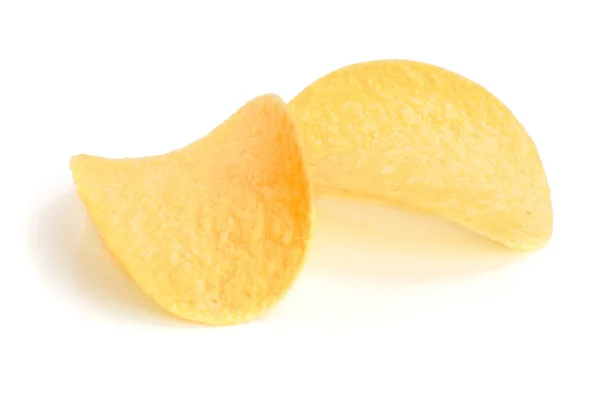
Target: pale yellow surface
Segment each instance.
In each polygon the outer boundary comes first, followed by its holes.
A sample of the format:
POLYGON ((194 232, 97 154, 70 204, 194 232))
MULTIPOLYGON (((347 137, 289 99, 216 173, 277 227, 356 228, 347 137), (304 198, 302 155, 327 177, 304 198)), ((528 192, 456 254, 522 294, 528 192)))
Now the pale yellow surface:
POLYGON ((408 210, 437 215, 450 220, 512 248, 533 249, 543 247, 551 237, 553 226, 553 215, 549 188, 543 167, 535 145, 521 125, 507 107, 481 86, 447 70, 423 63, 399 60, 382 60, 351 65, 330 73, 310 85, 289 103, 291 112, 298 122, 312 180, 318 194, 347 196, 390 204, 408 210))
POLYGON ((280 98, 274 95, 264 95, 249 102, 207 136, 181 149, 159 156, 116 160, 84 155, 74 156, 71 161, 72 172, 80 195, 108 249, 141 289, 165 309, 181 318, 209 324, 222 325, 245 322, 258 317, 278 302, 295 281, 304 263, 313 220, 312 196, 293 122, 280 98))

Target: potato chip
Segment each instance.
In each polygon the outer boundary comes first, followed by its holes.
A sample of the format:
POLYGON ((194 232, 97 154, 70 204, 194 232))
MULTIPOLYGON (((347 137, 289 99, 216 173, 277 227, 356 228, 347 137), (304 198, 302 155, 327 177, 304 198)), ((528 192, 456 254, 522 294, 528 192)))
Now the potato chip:
POLYGON ((289 103, 291 113, 297 120, 309 165, 309 171, 317 194, 356 197, 401 207, 407 210, 439 215, 514 249, 536 249, 544 246, 552 236, 553 214, 549 188, 543 166, 534 143, 509 109, 483 87, 457 74, 432 65, 406 60, 379 60, 350 65, 335 71, 319 79, 306 88, 289 103))
POLYGON ((86 155, 74 156, 71 161, 72 173, 80 195, 108 250, 142 290, 167 311, 184 319, 214 325, 227 325, 245 322, 257 318, 277 303, 294 283, 304 263, 313 221, 312 195, 302 154, 297 140, 295 123, 289 116, 285 103, 276 95, 263 95, 247 103, 208 135, 185 147, 162 155, 141 158, 111 159, 86 155))

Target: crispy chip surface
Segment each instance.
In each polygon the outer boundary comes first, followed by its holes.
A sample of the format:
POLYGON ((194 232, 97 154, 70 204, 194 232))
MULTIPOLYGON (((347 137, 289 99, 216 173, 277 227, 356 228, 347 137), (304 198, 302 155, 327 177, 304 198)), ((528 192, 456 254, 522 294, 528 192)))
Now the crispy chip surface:
POLYGON ((346 196, 386 203, 412 211, 434 214, 450 220, 512 248, 533 249, 543 247, 551 237, 553 226, 553 215, 549 188, 543 166, 534 143, 509 109, 483 87, 457 74, 429 64, 402 60, 379 60, 351 65, 335 71, 319 79, 306 88, 289 103, 291 112, 298 122, 310 172, 317 194, 346 196))
POLYGON ((226 325, 244 322, 257 318, 279 301, 295 281, 304 263, 313 220, 312 196, 302 155, 297 140, 295 124, 282 100, 277 95, 264 95, 250 101, 208 135, 184 148, 162 155, 142 158, 110 159, 85 155, 74 156, 71 160, 72 171, 80 196, 109 251, 143 291, 166 310, 184 319, 215 325, 226 325))

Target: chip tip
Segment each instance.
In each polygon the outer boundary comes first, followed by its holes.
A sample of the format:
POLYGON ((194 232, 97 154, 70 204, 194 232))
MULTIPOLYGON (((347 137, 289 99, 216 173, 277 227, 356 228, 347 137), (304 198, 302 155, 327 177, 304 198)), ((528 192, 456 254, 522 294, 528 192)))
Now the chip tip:
POLYGON ((70 169, 76 168, 75 167, 80 159, 82 155, 78 154, 79 155, 74 155, 70 157, 69 162, 70 169))
POLYGON ((278 105, 286 105, 285 101, 278 95, 274 93, 266 93, 258 97, 254 100, 259 100, 257 99, 274 103, 278 105))
POLYGON ((90 156, 83 154, 78 154, 71 156, 69 162, 70 169, 72 170, 76 168, 86 159, 90 157, 90 156))

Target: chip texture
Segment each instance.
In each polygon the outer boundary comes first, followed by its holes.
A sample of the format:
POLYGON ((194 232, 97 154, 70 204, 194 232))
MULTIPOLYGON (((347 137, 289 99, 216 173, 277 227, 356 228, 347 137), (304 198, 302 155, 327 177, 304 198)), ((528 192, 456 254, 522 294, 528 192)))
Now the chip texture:
POLYGON ((378 60, 346 66, 315 81, 289 102, 291 112, 297 121, 309 165, 309 171, 317 194, 345 196, 386 203, 412 211, 438 215, 515 249, 536 249, 544 246, 552 236, 553 214, 548 183, 536 146, 523 127, 507 107, 483 87, 455 73, 433 65, 408 60, 378 60))
POLYGON ((295 123, 290 117, 285 104, 278 96, 270 94, 258 97, 244 105, 226 121, 204 137, 183 148, 158 156, 123 159, 110 159, 86 155, 74 156, 71 160, 72 173, 80 196, 109 251, 143 291, 166 310, 184 319, 214 325, 227 325, 245 322, 257 318, 277 303, 293 284, 303 266, 313 223, 312 195, 302 154, 297 138, 295 123))

